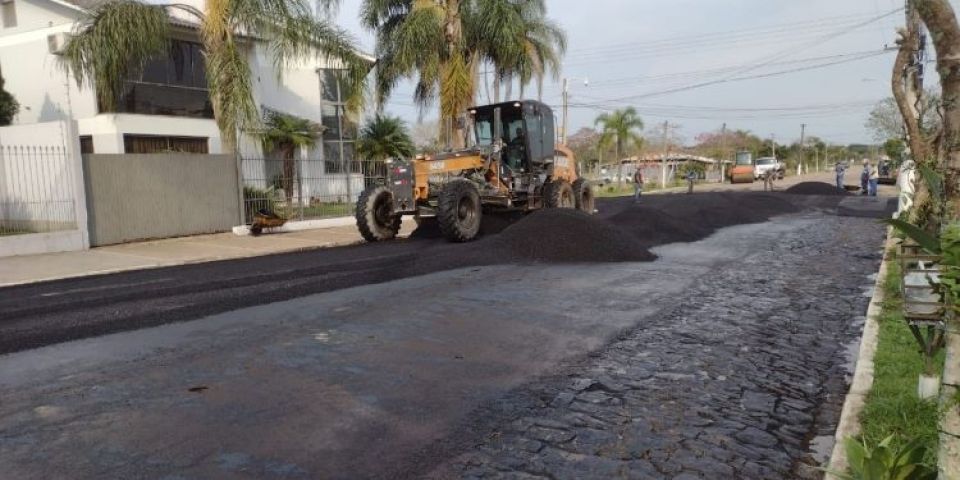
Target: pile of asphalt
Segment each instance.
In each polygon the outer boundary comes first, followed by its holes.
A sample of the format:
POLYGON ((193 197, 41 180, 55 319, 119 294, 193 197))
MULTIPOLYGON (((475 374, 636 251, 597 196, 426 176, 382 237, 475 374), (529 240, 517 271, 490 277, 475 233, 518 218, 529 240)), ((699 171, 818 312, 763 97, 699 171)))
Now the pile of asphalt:
POLYGON ((836 196, 843 195, 847 195, 847 191, 836 188, 836 186, 823 182, 803 182, 794 185, 785 190, 785 193, 804 195, 831 195, 836 196))
POLYGON ((694 241, 707 237, 718 229, 734 225, 764 222, 777 215, 797 212, 801 209, 781 195, 765 193, 712 193, 708 194, 658 196, 645 197, 639 202, 621 209, 607 218, 609 222, 634 235, 640 244, 648 247, 662 244, 694 241))
POLYGON ((651 261, 656 257, 640 244, 635 237, 613 224, 581 211, 566 209, 547 209, 532 213, 504 230, 482 249, 499 255, 501 261, 568 262, 598 262, 651 261))

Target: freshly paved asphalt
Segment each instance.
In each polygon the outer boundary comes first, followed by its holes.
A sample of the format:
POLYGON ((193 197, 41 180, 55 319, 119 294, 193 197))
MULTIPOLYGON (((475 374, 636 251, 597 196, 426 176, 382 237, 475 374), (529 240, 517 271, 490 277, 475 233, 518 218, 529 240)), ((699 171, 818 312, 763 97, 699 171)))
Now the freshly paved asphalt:
MULTIPOLYGON (((473 266, 445 271, 461 246, 423 240, 354 247, 46 283, 0 290, 0 347, 11 354, 0 356, 0 463, 9 478, 410 478, 428 474, 440 478, 465 476, 583 478, 601 475, 609 465, 579 461, 585 453, 568 450, 567 441, 589 442, 589 434, 543 419, 538 429, 516 429, 517 416, 549 404, 561 409, 584 402, 602 409, 627 398, 609 399, 618 381, 573 388, 573 403, 555 403, 565 375, 593 376, 591 358, 647 330, 670 336, 663 322, 681 322, 709 332, 736 331, 736 318, 685 316, 681 307, 703 305, 703 289, 727 280, 748 285, 779 264, 775 246, 781 244, 795 264, 814 263, 813 274, 842 268, 847 282, 875 271, 882 228, 871 220, 833 217, 824 212, 809 212, 764 223, 730 228, 697 244, 664 247, 657 262, 592 265, 473 266), (533 438, 547 447, 523 447, 501 457, 487 445, 502 434, 533 438), (542 451, 552 456, 549 468, 539 470, 523 462, 542 451), (803 256, 821 252, 826 244, 851 255, 803 256)), ((790 438, 772 442, 743 420, 745 448, 718 448, 759 472, 792 472, 807 439, 828 427, 844 385, 828 379, 844 362, 845 343, 855 337, 855 319, 862 309, 847 287, 803 291, 800 306, 816 301, 844 306, 824 323, 837 335, 817 341, 817 365, 811 365, 803 399, 783 398, 790 410, 761 431, 790 426, 790 438)), ((604 365, 673 383, 654 386, 657 391, 695 392, 697 374, 672 370, 696 367, 669 353, 673 344, 668 336, 648 351, 645 342, 628 343, 635 357, 604 365)), ((733 390, 753 393, 742 407, 764 416, 770 387, 750 379, 769 370, 748 353, 730 361, 742 369, 733 390)), ((778 348, 792 372, 812 350, 802 341, 758 345, 760 354, 778 348)), ((778 314, 768 301, 759 301, 755 312, 741 312, 774 328, 795 328, 794 318, 778 314)), ((707 357, 729 337, 715 335, 692 342, 687 332, 674 339, 707 357)), ((672 401, 659 393, 616 415, 664 415, 649 408, 672 401)), ((690 465, 658 476, 686 476, 709 463, 681 448, 690 465)), ((682 395, 685 408, 710 408, 711 398, 682 395)), ((656 478, 647 465, 624 478, 656 478)), ((684 439, 647 431, 652 441, 684 439)), ((656 442, 632 458, 617 461, 641 461, 656 442)), ((596 410, 598 421, 611 414, 596 410)), ((764 336, 742 338, 760 343, 764 336)))

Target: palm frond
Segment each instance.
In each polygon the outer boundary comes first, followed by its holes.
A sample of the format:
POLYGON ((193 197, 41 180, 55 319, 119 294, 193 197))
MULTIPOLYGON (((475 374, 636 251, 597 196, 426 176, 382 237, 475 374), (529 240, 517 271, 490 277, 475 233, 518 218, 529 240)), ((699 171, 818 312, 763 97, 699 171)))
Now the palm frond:
POLYGON ((74 34, 65 46, 60 64, 71 74, 79 88, 89 85, 93 86, 101 106, 107 111, 114 111, 123 89, 123 82, 138 73, 149 59, 167 52, 169 45, 169 21, 166 6, 150 5, 131 0, 119 0, 102 3, 89 12, 75 27, 74 34))

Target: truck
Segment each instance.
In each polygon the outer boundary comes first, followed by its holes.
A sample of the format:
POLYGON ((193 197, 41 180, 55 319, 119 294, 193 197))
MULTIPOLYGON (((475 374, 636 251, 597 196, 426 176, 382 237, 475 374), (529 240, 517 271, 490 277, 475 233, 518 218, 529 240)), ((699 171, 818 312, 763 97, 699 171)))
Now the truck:
POLYGON ((396 159, 389 164, 385 183, 367 188, 359 197, 356 207, 356 224, 363 238, 370 242, 391 240, 398 234, 403 216, 412 216, 418 224, 435 220, 443 237, 452 242, 467 242, 477 237, 483 216, 509 212, 529 212, 544 208, 578 209, 592 214, 594 210, 594 194, 591 184, 579 175, 573 151, 556 141, 553 110, 547 105, 538 101, 524 100, 472 107, 462 119, 469 134, 464 148, 448 150, 435 155, 419 155, 412 159, 396 159))
POLYGON ((757 180, 762 179, 768 171, 773 171, 776 179, 784 179, 786 167, 785 164, 774 157, 761 157, 756 159, 754 170, 754 179, 757 180))

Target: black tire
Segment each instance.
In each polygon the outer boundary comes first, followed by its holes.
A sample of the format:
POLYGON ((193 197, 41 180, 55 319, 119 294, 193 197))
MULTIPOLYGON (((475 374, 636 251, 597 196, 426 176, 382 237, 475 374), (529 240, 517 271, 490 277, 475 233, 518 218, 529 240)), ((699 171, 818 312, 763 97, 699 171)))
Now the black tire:
POLYGON ((478 189, 473 183, 465 179, 455 179, 446 184, 443 188, 438 197, 437 214, 436 218, 441 232, 446 239, 453 242, 465 242, 475 239, 480 229, 482 217, 482 204, 478 189))
POLYGON ((576 201, 573 187, 567 181, 561 180, 557 180, 551 182, 544 187, 544 206, 547 208, 576 208, 576 201))
POLYGON ((575 198, 575 205, 577 209, 591 214, 595 211, 595 197, 593 189, 590 183, 586 179, 580 178, 574 182, 572 186, 575 198))
POLYGON ((401 216, 393 214, 393 194, 386 186, 372 186, 362 192, 357 202, 355 215, 357 226, 363 238, 369 242, 383 241, 394 239, 400 230, 401 216))

